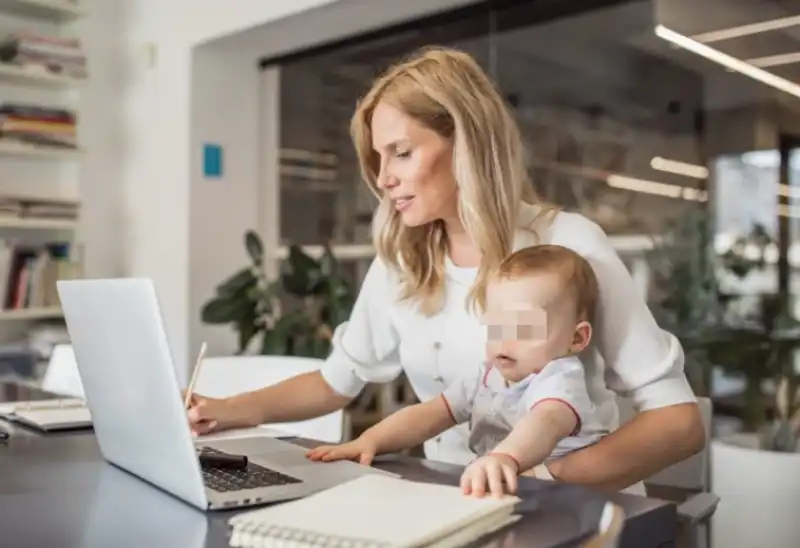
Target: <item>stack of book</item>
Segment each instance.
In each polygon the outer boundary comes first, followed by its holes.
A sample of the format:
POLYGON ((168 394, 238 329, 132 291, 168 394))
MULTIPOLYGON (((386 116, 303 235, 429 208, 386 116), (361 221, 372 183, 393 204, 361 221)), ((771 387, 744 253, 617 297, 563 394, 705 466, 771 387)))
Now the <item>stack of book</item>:
POLYGON ((78 148, 77 135, 77 116, 75 112, 61 108, 53 108, 8 101, 0 101, 0 137, 5 141, 13 141, 25 144, 73 149, 78 148))
POLYGON ((79 277, 78 267, 70 255, 70 244, 54 244, 39 246, 18 244, 13 242, 1 241, 0 246, 0 291, 4 296, 3 310, 18 310, 32 308, 43 308, 60 306, 56 288, 56 280, 79 277))
POLYGON ((15 33, 0 42, 0 62, 14 65, 26 69, 39 70, 80 79, 87 77, 87 68, 86 57, 79 39, 54 36, 48 36, 29 33, 15 33))

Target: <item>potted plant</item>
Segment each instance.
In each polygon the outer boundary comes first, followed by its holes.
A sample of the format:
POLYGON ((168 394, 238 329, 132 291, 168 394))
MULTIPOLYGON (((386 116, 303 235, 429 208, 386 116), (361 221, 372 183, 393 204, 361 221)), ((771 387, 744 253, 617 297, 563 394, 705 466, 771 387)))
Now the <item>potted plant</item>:
POLYGON ((323 358, 330 352, 333 329, 349 317, 353 302, 351 289, 340 274, 339 266, 328 245, 319 260, 307 255, 300 246, 291 245, 277 280, 268 280, 264 270, 264 248, 261 238, 253 231, 248 231, 243 238, 250 263, 218 285, 214 296, 202 306, 201 316, 203 323, 219 325, 231 324, 238 334, 238 353, 242 354, 254 347, 255 351, 262 354, 290 355, 323 358))
POLYGON ((684 213, 671 221, 659 237, 654 238, 653 248, 646 254, 650 270, 650 281, 648 291, 648 303, 659 324, 679 339, 684 349, 686 374, 697 396, 710 397, 713 365, 709 357, 709 343, 724 335, 723 321, 726 299, 719 289, 715 268, 713 249, 709 244, 711 227, 705 203, 688 205, 684 213))

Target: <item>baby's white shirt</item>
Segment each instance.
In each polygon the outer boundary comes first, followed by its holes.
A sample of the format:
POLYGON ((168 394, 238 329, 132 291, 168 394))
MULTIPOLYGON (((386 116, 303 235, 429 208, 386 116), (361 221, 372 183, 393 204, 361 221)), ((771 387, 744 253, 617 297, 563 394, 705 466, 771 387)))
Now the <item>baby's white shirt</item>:
POLYGON ((478 457, 488 454, 507 437, 516 424, 536 405, 544 401, 555 400, 562 402, 572 410, 576 417, 576 429, 571 435, 562 439, 549 458, 556 458, 595 443, 608 433, 595 415, 594 406, 588 392, 583 364, 576 355, 553 360, 541 370, 512 385, 508 386, 500 373, 494 368, 484 366, 475 370, 473 374, 462 377, 445 389, 442 396, 455 421, 460 424, 468 422, 470 426, 469 447, 478 457))

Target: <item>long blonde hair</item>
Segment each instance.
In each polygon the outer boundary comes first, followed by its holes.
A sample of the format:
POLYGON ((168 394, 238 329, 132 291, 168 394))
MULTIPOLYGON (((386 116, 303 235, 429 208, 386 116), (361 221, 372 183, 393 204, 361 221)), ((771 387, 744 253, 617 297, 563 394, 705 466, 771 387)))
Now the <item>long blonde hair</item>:
POLYGON ((424 126, 452 141, 454 174, 458 189, 458 215, 465 229, 482 253, 482 260, 468 298, 468 305, 482 309, 485 305, 485 292, 489 276, 512 251, 520 207, 523 202, 541 204, 543 214, 551 208, 537 199, 527 173, 524 147, 518 126, 496 87, 475 60, 468 54, 448 48, 424 48, 406 60, 389 68, 359 102, 351 122, 351 134, 358 156, 363 178, 380 202, 373 221, 373 238, 377 254, 384 263, 399 274, 401 285, 400 299, 418 300, 422 314, 433 315, 442 309, 444 298, 445 258, 448 250, 444 223, 439 220, 420 227, 406 227, 394 207, 376 185, 381 161, 372 144, 371 121, 374 110, 379 102, 390 104, 424 126))

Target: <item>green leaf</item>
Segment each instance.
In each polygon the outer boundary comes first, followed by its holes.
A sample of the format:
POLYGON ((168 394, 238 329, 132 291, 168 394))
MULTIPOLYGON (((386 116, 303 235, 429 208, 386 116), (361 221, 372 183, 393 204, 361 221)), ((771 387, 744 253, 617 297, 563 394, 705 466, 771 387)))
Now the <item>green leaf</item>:
POLYGON ((308 330, 308 322, 302 311, 292 311, 280 317, 272 328, 266 331, 262 344, 262 354, 275 354, 284 355, 293 351, 295 340, 304 332, 308 330))
POLYGON ((255 314, 246 314, 236 324, 238 332, 238 353, 240 354, 244 353, 252 340, 258 332, 260 328, 255 323, 256 318, 255 314))
POLYGON ((207 302, 203 307, 201 311, 201 319, 204 323, 211 324, 223 324, 237 322, 251 311, 254 306, 253 302, 244 298, 239 298, 217 297, 207 302))
POLYGON ((262 240, 256 232, 249 229, 245 234, 245 247, 248 254, 254 263, 258 265, 262 265, 264 254, 264 249, 262 240))
POLYGON ((287 350, 288 340, 282 334, 270 329, 264 331, 262 339, 261 355, 287 355, 287 350))
POLYGON ((289 255, 284 265, 284 272, 282 276, 283 285, 287 292, 298 297, 305 297, 314 294, 314 290, 318 288, 322 275, 319 263, 311 257, 304 253, 300 247, 294 244, 290 246, 289 255))
POLYGON ((223 297, 231 297, 247 291, 257 284, 257 278, 253 273, 252 269, 248 267, 237 272, 218 285, 216 289, 218 296, 223 297))
POLYGON ((323 253, 319 261, 320 272, 322 276, 326 278, 338 276, 339 272, 339 265, 337 260, 333 254, 330 246, 326 245, 323 253))

